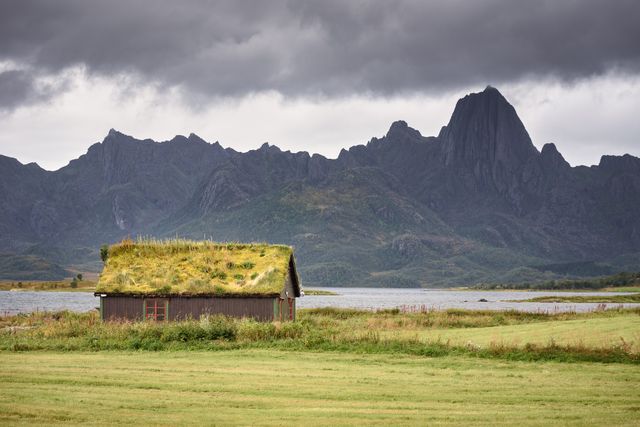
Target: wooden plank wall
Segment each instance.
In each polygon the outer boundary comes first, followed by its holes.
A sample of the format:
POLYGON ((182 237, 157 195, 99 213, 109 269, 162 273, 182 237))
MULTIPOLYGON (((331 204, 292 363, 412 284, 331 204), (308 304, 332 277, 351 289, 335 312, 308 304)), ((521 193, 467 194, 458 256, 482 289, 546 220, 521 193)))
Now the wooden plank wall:
MULTIPOLYGON (((192 298, 170 297, 169 302, 169 320, 181 320, 189 318, 197 319, 204 314, 222 314, 237 317, 251 317, 261 321, 272 321, 274 314, 274 298, 192 298)), ((103 320, 141 320, 143 316, 143 298, 137 297, 108 296, 102 298, 103 306, 103 320)))
POLYGON ((117 320, 121 319, 134 320, 142 320, 143 316, 143 298, 125 297, 102 297, 103 307, 103 320, 117 320))
POLYGON ((169 320, 180 320, 189 317, 198 318, 204 314, 222 314, 237 317, 251 317, 263 321, 269 321, 273 319, 273 298, 171 298, 169 304, 169 320))

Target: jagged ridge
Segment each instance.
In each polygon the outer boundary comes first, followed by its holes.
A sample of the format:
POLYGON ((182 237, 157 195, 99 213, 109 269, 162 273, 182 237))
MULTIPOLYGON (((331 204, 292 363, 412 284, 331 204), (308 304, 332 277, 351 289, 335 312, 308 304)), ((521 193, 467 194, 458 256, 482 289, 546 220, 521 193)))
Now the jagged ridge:
POLYGON ((525 266, 552 264, 565 261, 608 260, 621 267, 637 262, 640 249, 640 160, 632 156, 603 156, 600 166, 571 168, 553 144, 547 144, 538 152, 512 106, 494 87, 459 100, 450 120, 437 137, 425 137, 402 120, 393 123, 385 136, 341 152, 335 161, 305 152, 291 153, 267 144, 246 154, 206 142, 193 133, 160 143, 132 138, 112 129, 102 142, 92 145, 87 153, 55 173, 0 156, 0 251, 40 255, 65 266, 99 268, 96 247, 130 235, 209 237, 219 240, 265 241, 296 245, 302 279, 316 284, 407 285, 467 284, 485 280, 521 279, 546 274, 525 266))

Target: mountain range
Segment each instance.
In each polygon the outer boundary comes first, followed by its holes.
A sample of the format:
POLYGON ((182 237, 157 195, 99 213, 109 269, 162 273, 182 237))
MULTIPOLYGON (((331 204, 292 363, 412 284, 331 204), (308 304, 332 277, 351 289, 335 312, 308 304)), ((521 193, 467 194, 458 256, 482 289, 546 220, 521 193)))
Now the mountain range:
POLYGON ((60 267, 76 271, 100 271, 99 246, 131 236, 210 238, 222 241, 262 241, 294 245, 303 283, 315 285, 354 286, 418 286, 467 285, 482 282, 533 281, 558 277, 599 275, 640 267, 640 159, 630 155, 601 157, 599 165, 571 167, 551 142, 537 150, 515 110, 496 88, 487 87, 484 91, 467 95, 458 101, 448 124, 436 136, 426 137, 403 121, 394 122, 385 136, 340 152, 336 160, 303 152, 293 153, 268 144, 245 153, 206 142, 194 134, 160 142, 138 140, 114 130, 84 154, 57 171, 46 171, 34 163, 26 164, 0 155, 0 252, 16 262, 0 264, 0 278, 19 279, 30 271, 25 259, 43 260, 56 267, 45 279, 65 275, 60 267))

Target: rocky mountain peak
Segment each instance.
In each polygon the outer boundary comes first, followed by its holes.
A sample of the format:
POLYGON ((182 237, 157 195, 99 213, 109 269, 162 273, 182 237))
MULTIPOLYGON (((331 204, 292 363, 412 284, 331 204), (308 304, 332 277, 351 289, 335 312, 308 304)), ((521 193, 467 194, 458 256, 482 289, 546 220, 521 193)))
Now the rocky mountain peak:
POLYGON ((113 128, 111 128, 108 133, 106 137, 105 136, 104 141, 111 140, 116 140, 124 138, 131 138, 130 136, 123 133, 113 128))
POLYGON ((105 148, 110 145, 114 143, 118 144, 124 142, 137 141, 133 137, 125 134, 112 128, 105 137, 102 142, 103 148, 105 148))
POLYGON ((191 142, 200 143, 200 144, 205 143, 206 145, 206 141, 194 133, 190 133, 187 139, 191 142))
POLYGON ((402 132, 406 131, 407 128, 408 130, 408 125, 406 121, 402 120, 397 120, 392 123, 387 134, 387 135, 392 134, 396 132, 402 132))
POLYGON ((603 155, 598 166, 601 171, 607 174, 632 173, 640 173, 640 158, 635 157, 628 154, 621 156, 603 155))
POLYGON ((423 137, 419 131, 408 126, 407 121, 399 120, 392 123, 386 135, 386 139, 394 141, 403 141, 409 139, 419 139, 423 137))
POLYGON ((524 126, 513 107, 496 88, 488 86, 484 91, 468 95, 458 101, 448 125, 442 128, 439 137, 441 141, 445 165, 452 167, 457 170, 465 170, 473 174, 473 180, 483 186, 489 186, 504 190, 519 172, 524 164, 539 154, 534 146, 524 126))
POLYGON ((553 143, 548 143, 543 146, 540 156, 540 159, 544 166, 548 166, 554 169, 563 169, 570 168, 570 165, 564 158, 553 143))
POLYGON ((448 124, 441 131, 439 137, 444 140, 447 150, 446 160, 448 164, 460 162, 473 165, 480 160, 489 161, 493 163, 497 161, 510 163, 521 164, 537 153, 525 128, 513 107, 496 88, 488 86, 484 91, 468 95, 458 101, 448 124))

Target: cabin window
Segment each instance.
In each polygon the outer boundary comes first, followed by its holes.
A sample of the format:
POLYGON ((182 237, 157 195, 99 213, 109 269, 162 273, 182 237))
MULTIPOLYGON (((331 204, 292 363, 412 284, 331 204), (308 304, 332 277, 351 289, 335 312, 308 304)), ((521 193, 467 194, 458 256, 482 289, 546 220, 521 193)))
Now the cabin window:
POLYGON ((144 302, 145 319, 149 320, 162 321, 166 320, 168 311, 168 300, 152 299, 146 299, 144 302))

